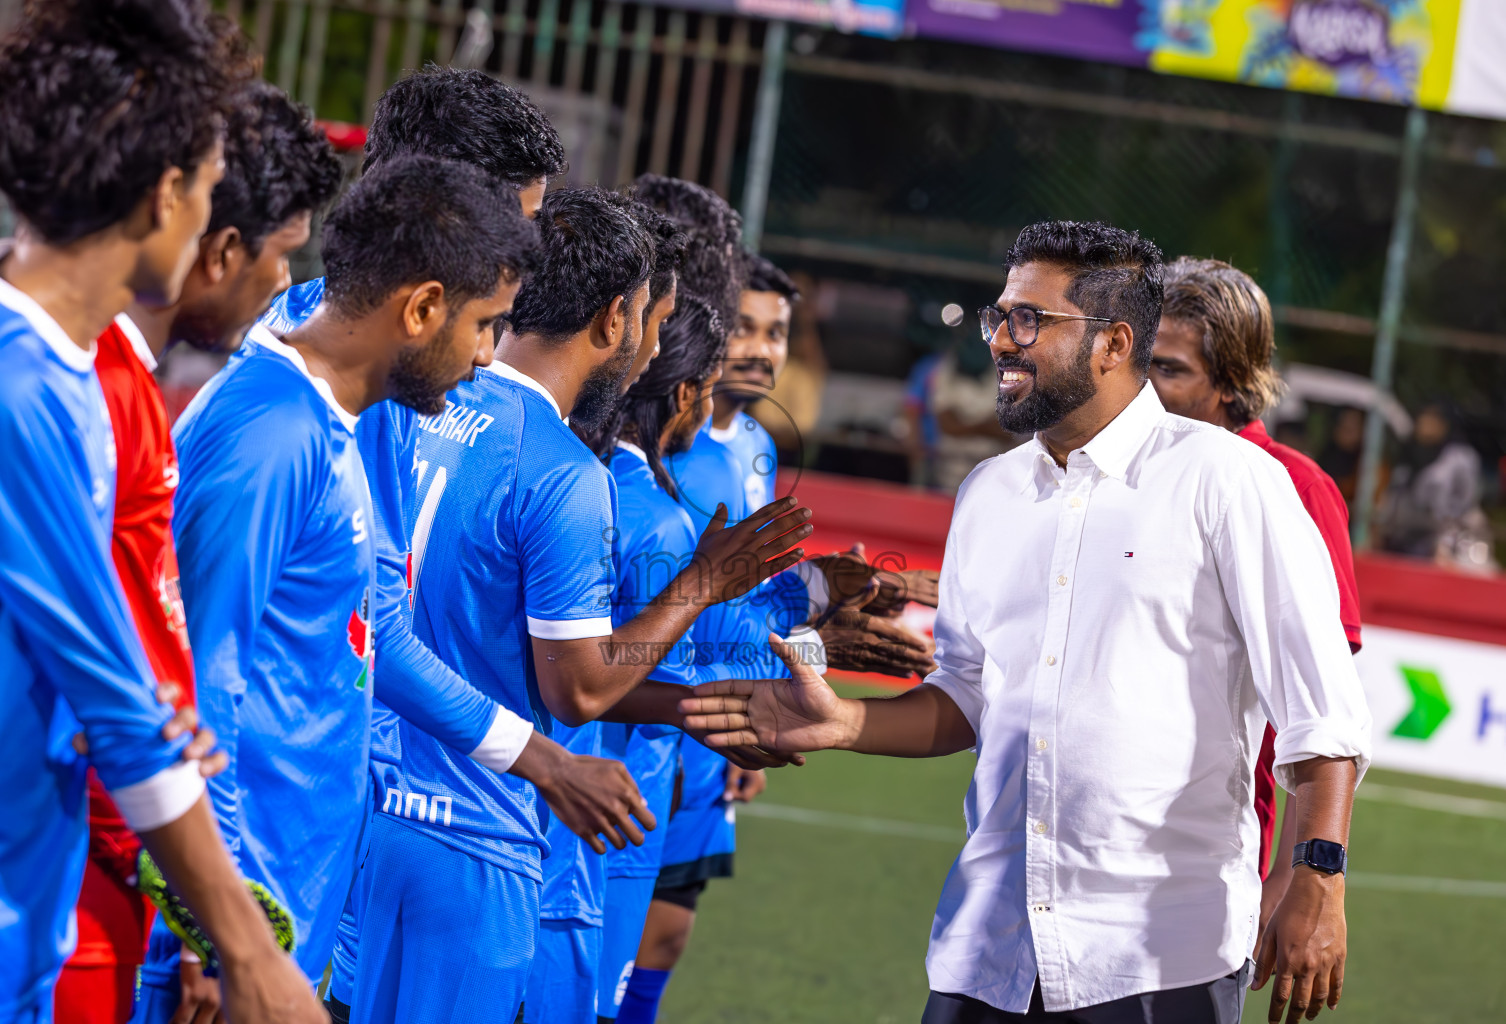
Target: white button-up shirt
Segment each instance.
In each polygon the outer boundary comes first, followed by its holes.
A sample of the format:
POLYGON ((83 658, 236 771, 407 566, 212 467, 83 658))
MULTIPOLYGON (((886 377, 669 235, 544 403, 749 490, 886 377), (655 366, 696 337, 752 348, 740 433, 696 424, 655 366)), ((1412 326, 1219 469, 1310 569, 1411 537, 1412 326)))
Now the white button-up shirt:
POLYGON ((1025 1012, 1038 977, 1046 1010, 1065 1011, 1142 993, 1209 982, 1239 969, 1254 947, 1260 892, 1252 773, 1267 718, 1277 727, 1276 777, 1290 787, 1290 764, 1317 756, 1357 758, 1361 773, 1368 762, 1370 717, 1339 617, 1337 589, 1327 549, 1280 463, 1229 431, 1166 413, 1149 384, 1117 418, 1059 468, 1038 439, 980 465, 960 490, 941 574, 934 683, 952 698, 976 729, 978 762, 965 806, 970 837, 944 884, 926 961, 932 990, 968 995, 1009 1012, 1025 1012))

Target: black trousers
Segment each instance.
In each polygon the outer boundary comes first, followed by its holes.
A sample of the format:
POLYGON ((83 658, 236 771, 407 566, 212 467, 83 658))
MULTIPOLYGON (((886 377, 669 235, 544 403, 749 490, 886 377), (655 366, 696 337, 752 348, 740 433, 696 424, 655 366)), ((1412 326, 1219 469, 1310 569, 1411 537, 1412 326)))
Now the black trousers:
POLYGON ((1254 964, 1248 961, 1242 969, 1210 983, 1142 994, 1074 1010, 1055 1012, 1045 1012, 1039 984, 1035 988, 1029 1009, 1023 1014, 1006 1012, 968 996, 931 991, 920 1024, 1097 1024, 1239 1024, 1254 964))

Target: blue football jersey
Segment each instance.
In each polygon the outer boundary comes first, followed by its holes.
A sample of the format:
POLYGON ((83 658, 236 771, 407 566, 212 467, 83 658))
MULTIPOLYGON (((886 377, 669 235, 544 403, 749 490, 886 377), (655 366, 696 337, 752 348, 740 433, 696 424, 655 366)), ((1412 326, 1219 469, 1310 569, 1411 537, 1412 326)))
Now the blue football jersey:
MULTIPOLYGON (((375 635, 383 657, 375 669, 371 753, 374 762, 395 763, 400 757, 398 715, 465 754, 475 750, 496 718, 497 706, 460 677, 412 635, 409 522, 416 513, 416 469, 420 462, 418 416, 413 410, 392 401, 382 401, 362 413, 357 428, 358 447, 371 491, 377 568, 375 635)), ((316 278, 285 291, 260 321, 275 334, 286 334, 306 321, 324 298, 324 278, 316 278)))
MULTIPOLYGON (((445 412, 422 420, 421 460, 415 477, 421 496, 412 524, 415 634, 447 664, 488 697, 549 733, 554 722, 539 696, 529 637, 564 640, 610 636, 614 575, 610 549, 616 501, 609 473, 569 428, 547 390, 498 361, 450 393, 445 412)), ((378 807, 465 852, 541 881, 540 858, 547 850, 545 812, 532 785, 512 775, 498 776, 404 723, 400 723, 401 762, 378 767, 378 807)))
MULTIPOLYGON (((604 858, 596 853, 557 817, 550 815, 546 835, 549 853, 542 863, 543 881, 540 898, 540 918, 548 920, 573 920, 595 927, 602 926, 605 889, 604 858)), ((574 755, 603 757, 602 723, 593 721, 575 729, 557 722, 553 726, 553 738, 574 755)))
POLYGON ((244 875, 267 886, 294 918, 299 966, 316 981, 328 961, 343 900, 352 878, 365 798, 371 711, 375 566, 371 503, 355 437, 356 419, 337 404, 327 383, 310 375, 299 352, 257 327, 242 350, 196 396, 173 430, 182 472, 174 519, 187 624, 195 656, 200 713, 232 757, 229 769, 209 782, 221 827, 244 875))
MULTIPOLYGON (((719 431, 707 421, 688 450, 666 457, 666 470, 676 486, 679 502, 689 515, 697 535, 705 530, 719 503, 727 505, 727 525, 733 525, 772 501, 777 463, 773 441, 764 428, 745 413, 738 413, 729 429, 719 431)), ((787 637, 810 617, 809 589, 795 572, 781 572, 733 603, 771 631, 787 637)))
MULTIPOLYGON (((155 700, 155 683, 114 570, 110 549, 115 474, 113 434, 93 362, 31 298, 0 279, 0 519, 0 721, 4 721, 5 755, 0 760, 0 1019, 9 1020, 43 1003, 76 938, 72 915, 83 873, 87 842, 85 760, 74 751, 71 738, 82 729, 89 741, 89 757, 108 789, 153 788, 176 771, 186 738, 167 744, 159 734, 172 711, 155 700)), ((195 767, 188 765, 188 803, 204 790, 195 767)))

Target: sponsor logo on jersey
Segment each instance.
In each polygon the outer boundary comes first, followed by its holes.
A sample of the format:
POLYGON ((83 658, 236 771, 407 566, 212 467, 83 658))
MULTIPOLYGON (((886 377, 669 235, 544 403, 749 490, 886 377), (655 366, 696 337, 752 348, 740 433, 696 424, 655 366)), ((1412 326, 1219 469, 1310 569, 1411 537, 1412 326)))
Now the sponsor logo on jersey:
POLYGON ((356 690, 364 690, 369 680, 372 666, 372 653, 373 649, 370 618, 370 589, 364 589, 359 607, 351 613, 347 626, 347 643, 354 656, 362 662, 361 671, 355 683, 356 690))

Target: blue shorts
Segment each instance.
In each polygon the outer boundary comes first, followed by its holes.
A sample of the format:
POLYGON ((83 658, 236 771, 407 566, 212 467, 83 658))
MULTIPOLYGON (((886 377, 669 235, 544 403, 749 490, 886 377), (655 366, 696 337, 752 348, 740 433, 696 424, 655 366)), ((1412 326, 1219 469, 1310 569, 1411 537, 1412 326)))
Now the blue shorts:
POLYGON ((536 880, 466 854, 388 815, 376 815, 371 822, 369 851, 357 875, 354 891, 359 950, 351 1001, 351 1024, 448 1024, 455 1021, 514 1021, 523 999, 534 956, 538 922, 540 885, 536 880))
POLYGON ((717 877, 729 877, 732 873, 732 861, 735 850, 735 812, 731 803, 723 799, 728 762, 720 755, 693 741, 688 740, 681 745, 682 778, 680 803, 668 825, 661 857, 659 884, 666 888, 679 888, 717 877))
POLYGON ((597 995, 597 975, 602 945, 603 928, 572 920, 547 920, 541 920, 532 970, 528 981, 523 1011, 525 1024, 568 1024, 575 1021, 594 1024, 597 995))
POLYGON ((598 1017, 615 1019, 634 966, 656 880, 652 877, 608 877, 607 885, 601 957, 597 983, 596 1013, 598 1017))
MULTIPOLYGON (((340 919, 336 927, 335 940, 331 960, 327 996, 347 1006, 352 1002, 358 945, 358 931, 356 919, 356 887, 354 882, 345 900, 340 919)), ((363 833, 356 864, 358 872, 369 855, 373 821, 375 817, 374 785, 368 793, 366 814, 363 820, 363 833)))

